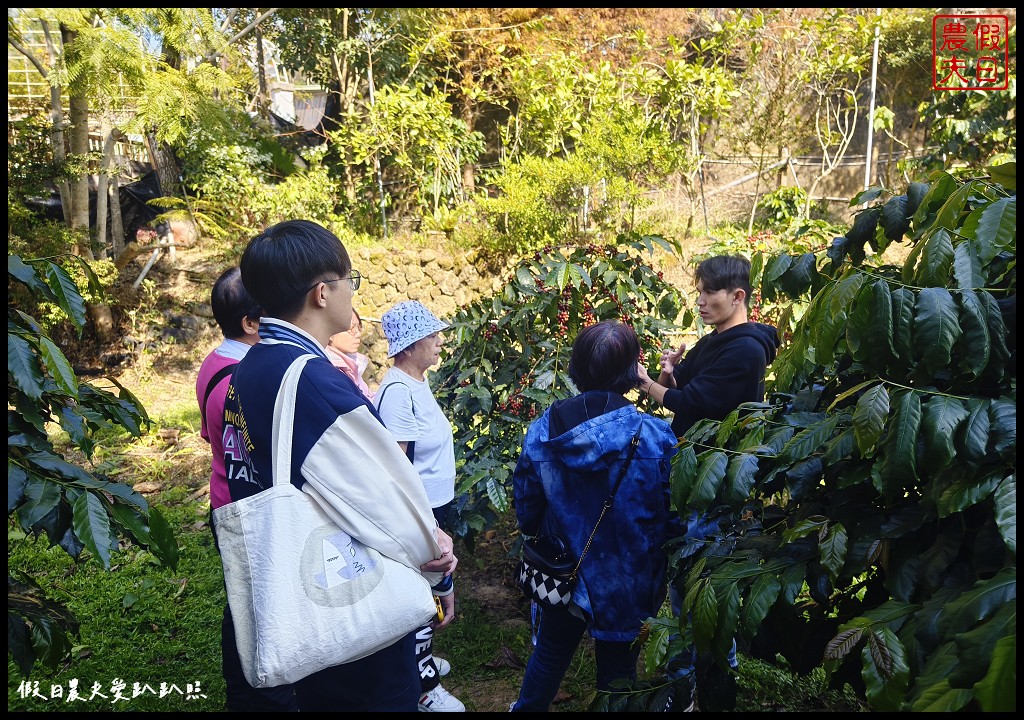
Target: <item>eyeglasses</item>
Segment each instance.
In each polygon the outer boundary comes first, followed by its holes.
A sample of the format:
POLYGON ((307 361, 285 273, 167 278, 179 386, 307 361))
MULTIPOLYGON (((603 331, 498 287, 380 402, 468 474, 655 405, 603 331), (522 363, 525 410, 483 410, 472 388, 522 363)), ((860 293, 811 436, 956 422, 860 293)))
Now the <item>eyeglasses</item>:
POLYGON ((353 292, 357 290, 361 284, 362 276, 360 272, 355 270, 350 270, 349 277, 343 278, 336 278, 318 281, 304 291, 303 294, 305 294, 318 286, 321 282, 329 284, 343 280, 347 280, 348 281, 353 292))

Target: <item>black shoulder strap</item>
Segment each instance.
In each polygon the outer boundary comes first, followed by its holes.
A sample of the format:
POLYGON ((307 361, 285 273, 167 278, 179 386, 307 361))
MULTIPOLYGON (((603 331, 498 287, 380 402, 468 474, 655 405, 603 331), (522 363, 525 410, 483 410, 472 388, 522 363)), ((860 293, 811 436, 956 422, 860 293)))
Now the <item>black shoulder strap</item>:
POLYGON ((206 407, 210 396, 215 388, 227 377, 232 375, 238 363, 236 362, 222 368, 215 373, 210 380, 205 391, 201 407, 201 411, 204 418, 206 415, 206 407))
MULTIPOLYGON (((404 383, 397 381, 385 385, 376 397, 376 404, 379 413, 382 404, 383 398, 389 388, 395 385, 404 385, 410 392, 410 402, 412 406, 412 410, 414 417, 416 416, 415 405, 412 399, 412 390, 404 383)), ((408 441, 407 444, 406 454, 410 461, 413 462, 415 450, 415 441, 408 441)))

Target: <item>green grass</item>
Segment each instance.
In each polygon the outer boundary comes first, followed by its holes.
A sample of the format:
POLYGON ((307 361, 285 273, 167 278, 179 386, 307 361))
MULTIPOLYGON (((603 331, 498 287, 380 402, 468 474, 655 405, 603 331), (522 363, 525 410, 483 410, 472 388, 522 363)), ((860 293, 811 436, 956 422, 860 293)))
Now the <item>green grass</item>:
POLYGON ((225 600, 220 565, 208 528, 193 532, 189 527, 203 518, 196 512, 197 504, 180 505, 185 489, 177 488, 156 502, 176 531, 181 555, 177 570, 157 566, 147 551, 130 545, 114 554, 109 573, 91 561, 77 563, 58 548, 48 548, 45 538, 18 540, 9 536, 9 566, 31 568, 50 598, 65 603, 76 615, 82 628, 70 660, 53 673, 37 666, 31 677, 33 686, 27 694, 15 665, 9 660, 8 711, 218 711, 224 708, 224 685, 220 668, 220 620, 225 600), (67 701, 74 679, 83 700, 67 701), (121 693, 127 700, 114 700, 113 686, 124 683, 121 693), (195 700, 185 698, 189 684, 198 689, 195 700), (133 698, 133 683, 138 683, 142 694, 133 698), (31 694, 37 680, 41 698, 31 694), (166 697, 159 697, 162 683, 166 683, 166 697), (91 695, 94 687, 108 699, 91 695))
MULTIPOLYGON (((115 553, 109 573, 92 562, 75 562, 59 549, 47 547, 46 539, 19 538, 20 529, 9 529, 9 566, 30 568, 52 599, 65 603, 77 616, 82 629, 71 659, 53 673, 36 665, 27 692, 17 669, 9 659, 9 711, 179 711, 200 712, 223 711, 225 687, 221 673, 220 624, 225 599, 220 564, 206 520, 207 506, 203 501, 187 501, 191 488, 179 485, 153 498, 176 532, 181 555, 177 570, 159 567, 147 551, 130 545, 115 553), (66 701, 73 680, 83 700, 66 701), (114 702, 112 687, 122 682, 124 700, 114 702), (202 697, 186 698, 187 687, 197 683, 202 697), (153 689, 133 698, 134 683, 153 689), (162 682, 171 690, 165 697, 159 697, 162 682), (107 698, 91 697, 94 685, 107 698), (40 697, 31 695, 37 681, 40 697), (62 697, 50 697, 58 689, 62 697)), ((486 606, 469 591, 473 576, 464 576, 457 621, 435 637, 435 653, 450 660, 454 668, 443 684, 466 704, 470 712, 504 711, 518 693, 525 663, 531 653, 529 620, 526 602, 513 603, 514 611, 486 606)), ((819 711, 847 712, 865 709, 852 694, 829 690, 821 669, 807 677, 798 677, 779 666, 741 657, 736 712, 819 711)), ((595 665, 592 641, 585 637, 562 684, 559 701, 551 708, 555 712, 585 712, 594 698, 595 665)))

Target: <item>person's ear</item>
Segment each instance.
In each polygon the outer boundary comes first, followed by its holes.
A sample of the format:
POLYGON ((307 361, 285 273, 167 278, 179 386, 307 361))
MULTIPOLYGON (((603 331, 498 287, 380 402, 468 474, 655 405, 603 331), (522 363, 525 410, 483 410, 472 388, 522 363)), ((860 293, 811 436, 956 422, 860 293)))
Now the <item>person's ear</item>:
POLYGON ((246 336, 258 336, 259 322, 259 318, 242 317, 241 326, 246 336))
POLYGON ((741 304, 745 303, 746 291, 741 288, 737 288, 737 289, 733 291, 733 305, 739 306, 741 304))

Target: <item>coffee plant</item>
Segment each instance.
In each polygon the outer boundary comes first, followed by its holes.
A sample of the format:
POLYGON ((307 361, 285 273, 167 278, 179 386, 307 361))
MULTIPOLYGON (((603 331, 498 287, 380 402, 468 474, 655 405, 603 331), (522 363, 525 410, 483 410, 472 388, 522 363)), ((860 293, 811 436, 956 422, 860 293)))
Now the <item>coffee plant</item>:
MULTIPOLYGON (((138 437, 150 420, 137 398, 111 378, 119 394, 80 382, 63 354, 37 320, 18 306, 34 310, 48 303, 58 306, 80 335, 86 321, 85 301, 69 273, 51 258, 24 261, 19 255, 9 255, 8 358, 8 487, 9 543, 44 535, 51 546, 58 546, 77 561, 90 558, 108 570, 121 535, 150 550, 157 563, 176 567, 178 551, 170 526, 161 514, 127 484, 112 481, 69 459, 53 445, 49 431, 58 427, 66 433, 73 448, 90 460, 96 448, 97 433, 119 427, 138 437)), ((67 608, 47 598, 44 589, 34 580, 32 568, 8 567, 8 648, 17 670, 28 677, 37 661, 53 670, 69 655, 79 622, 67 608)), ((84 259, 68 257, 79 261, 93 293, 103 293, 99 282, 84 259)))
POLYGON ((761 297, 810 300, 791 340, 770 368, 768 403, 744 405, 721 422, 703 421, 687 436, 672 464, 673 499, 679 511, 698 510, 718 520, 719 531, 706 541, 674 541, 671 563, 693 634, 676 618, 652 620, 645 659, 653 672, 687 640, 724 667, 733 636, 749 655, 773 661, 779 655, 800 674, 822 665, 836 686, 851 685, 875 711, 1013 711, 1016 704, 1016 312, 1016 213, 1014 163, 962 178, 940 171, 896 196, 873 187, 851 202, 872 204, 857 214, 851 228, 823 251, 774 255, 761 262, 761 297), (890 242, 909 242, 909 254, 901 267, 877 261, 890 242))
POLYGON ((665 331, 692 324, 692 311, 683 311, 683 295, 647 262, 657 246, 679 255, 679 248, 661 236, 620 235, 615 244, 546 247, 518 263, 504 287, 492 297, 481 299, 461 309, 451 321, 449 351, 434 376, 434 393, 455 427, 455 444, 460 478, 452 517, 454 534, 472 544, 477 533, 492 526, 499 515, 509 509, 511 478, 528 424, 555 400, 567 398, 577 392, 567 373, 572 344, 580 328, 607 319, 617 319, 635 327, 647 362, 659 358, 665 331))

